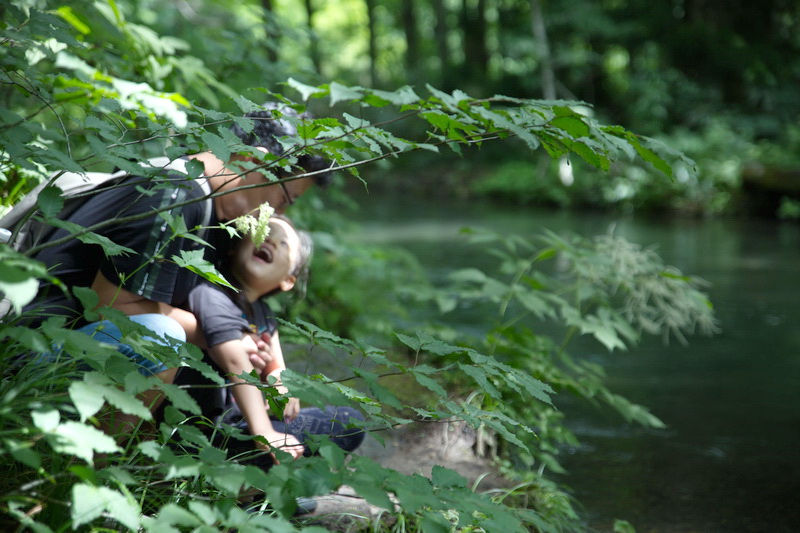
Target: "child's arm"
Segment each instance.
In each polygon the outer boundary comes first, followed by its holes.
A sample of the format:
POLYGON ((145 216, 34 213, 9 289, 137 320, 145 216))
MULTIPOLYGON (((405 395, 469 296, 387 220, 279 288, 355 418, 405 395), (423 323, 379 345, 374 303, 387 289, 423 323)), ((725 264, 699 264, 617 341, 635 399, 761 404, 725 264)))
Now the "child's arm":
MULTIPOLYGON (((288 391, 281 381, 281 374, 286 368, 279 337, 278 330, 273 335, 269 336, 269 344, 271 353, 273 358, 271 364, 267 366, 262 375, 265 382, 271 376, 276 378, 275 386, 280 394, 287 394, 288 391)), ((289 421, 294 420, 298 415, 300 411, 300 406, 299 399, 290 397, 283 414, 284 418, 289 421)), ((266 333, 263 338, 267 340, 266 333)))
MULTIPOLYGON (((269 419, 262 392, 255 385, 243 384, 232 387, 233 395, 253 435, 261 435, 271 444, 289 453, 295 458, 302 456, 304 449, 303 445, 291 435, 275 431, 269 419)), ((238 339, 224 342, 209 348, 208 353, 230 378, 235 383, 244 383, 243 379, 236 377, 244 372, 249 374, 254 368, 242 341, 238 339)), ((259 447, 265 447, 259 443, 259 447)))
MULTIPOLYGON (((276 380, 274 385, 280 394, 288 394, 288 389, 281 383, 281 373, 286 367, 277 330, 273 335, 264 332, 260 338, 252 335, 253 344, 250 353, 250 360, 258 369, 258 363, 265 360, 271 361, 264 366, 260 370, 263 381, 268 382, 268 377, 274 377, 276 380), (255 351, 266 352, 266 357, 260 354, 256 356, 255 351)), ((284 410, 283 417, 288 421, 292 421, 299 415, 300 409, 300 403, 298 398, 290 398, 284 410)))

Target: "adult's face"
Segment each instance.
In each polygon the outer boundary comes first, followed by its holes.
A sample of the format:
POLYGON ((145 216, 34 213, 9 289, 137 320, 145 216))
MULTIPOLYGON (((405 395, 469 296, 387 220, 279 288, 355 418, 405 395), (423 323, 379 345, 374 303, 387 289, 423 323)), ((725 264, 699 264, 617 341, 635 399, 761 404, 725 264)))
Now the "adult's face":
POLYGON ((293 204, 295 200, 310 188, 313 183, 313 178, 300 178, 288 181, 270 185, 263 187, 261 195, 263 202, 268 202, 271 207, 279 214, 283 214, 289 206, 293 204))
MULTIPOLYGON (((221 189, 233 191, 217 198, 218 215, 221 220, 230 220, 246 214, 254 214, 257 209, 266 202, 279 214, 284 213, 287 207, 313 185, 313 178, 302 178, 280 183, 265 184, 270 183, 267 177, 257 171, 252 171, 238 178, 234 173, 221 189), (260 186, 244 189, 236 189, 240 187, 257 184, 260 186)), ((254 158, 247 158, 240 156, 233 156, 231 167, 236 168, 235 162, 243 160, 258 163, 254 158)))

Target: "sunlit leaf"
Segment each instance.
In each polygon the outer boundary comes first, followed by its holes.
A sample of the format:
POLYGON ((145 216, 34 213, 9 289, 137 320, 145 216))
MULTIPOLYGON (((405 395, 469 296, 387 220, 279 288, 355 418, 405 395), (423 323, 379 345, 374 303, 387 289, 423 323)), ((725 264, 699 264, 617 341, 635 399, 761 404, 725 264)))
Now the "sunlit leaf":
POLYGON ((0 294, 9 301, 11 305, 17 313, 21 312, 22 308, 34 299, 39 287, 39 282, 32 272, 5 264, 0 263, 0 294))
POLYGON ((66 421, 58 426, 48 437, 51 445, 56 452, 73 455, 84 460, 88 463, 92 462, 94 453, 112 453, 120 450, 114 439, 94 427, 74 421, 66 421))
POLYGON ((58 427, 60 419, 60 415, 58 411, 54 409, 39 409, 31 412, 31 416, 35 427, 44 432, 54 431, 58 427))
POLYGON ((299 92, 302 100, 307 100, 313 97, 321 97, 327 94, 327 90, 304 84, 290 77, 287 81, 288 85, 299 92))
POLYGON ((72 401, 79 413, 81 422, 85 421, 90 417, 98 413, 104 404, 104 400, 103 395, 99 394, 95 386, 89 384, 84 381, 73 381, 69 387, 69 394, 72 401))
POLYGON ((399 106, 413 104, 419 102, 420 98, 410 86, 405 86, 391 92, 374 89, 372 91, 373 94, 395 105, 399 106))
POLYGON ((329 87, 330 91, 330 105, 335 106, 338 102, 342 101, 359 100, 363 95, 362 91, 342 85, 336 82, 332 82, 329 87))
POLYGON ((106 512, 129 529, 135 531, 139 528, 141 511, 135 501, 127 498, 123 495, 106 487, 97 487, 81 483, 73 486, 72 495, 71 517, 74 528, 91 522, 106 512))

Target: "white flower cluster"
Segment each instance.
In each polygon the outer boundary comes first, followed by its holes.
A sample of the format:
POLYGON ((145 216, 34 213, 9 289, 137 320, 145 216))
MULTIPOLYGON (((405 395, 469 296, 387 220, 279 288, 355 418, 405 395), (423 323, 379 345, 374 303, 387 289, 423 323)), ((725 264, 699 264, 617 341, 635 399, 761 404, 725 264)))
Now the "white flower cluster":
POLYGON ((241 216, 232 221, 237 231, 243 235, 249 235, 251 239, 256 247, 260 246, 266 239, 270 232, 269 223, 270 217, 274 214, 274 210, 268 203, 264 203, 259 209, 257 218, 249 214, 241 216))

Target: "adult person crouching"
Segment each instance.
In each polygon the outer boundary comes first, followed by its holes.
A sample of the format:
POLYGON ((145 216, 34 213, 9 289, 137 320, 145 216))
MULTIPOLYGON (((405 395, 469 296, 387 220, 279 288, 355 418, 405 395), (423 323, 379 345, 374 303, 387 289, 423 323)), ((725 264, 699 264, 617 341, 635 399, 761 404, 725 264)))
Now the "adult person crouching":
MULTIPOLYGON (((155 376, 167 383, 173 382, 175 370, 138 354, 130 347, 119 341, 121 334, 115 325, 107 320, 89 323, 85 320, 81 303, 74 295, 74 287, 89 287, 97 293, 100 305, 118 309, 153 332, 155 338, 170 338, 203 346, 202 335, 192 314, 180 308, 190 291, 199 280, 198 275, 177 265, 171 258, 182 251, 199 249, 201 245, 193 239, 173 236, 168 224, 155 211, 174 206, 168 213, 173 217, 182 216, 187 229, 205 225, 210 206, 210 229, 201 231, 199 236, 212 245, 204 250, 205 260, 214 263, 218 254, 228 253, 229 235, 216 225, 256 211, 267 202, 279 213, 314 183, 325 183, 331 178, 328 172, 317 173, 314 178, 299 178, 281 184, 271 183, 258 169, 243 173, 240 165, 259 164, 260 159, 249 155, 235 154, 226 162, 207 152, 186 156, 203 164, 203 175, 215 196, 211 199, 199 183, 181 176, 167 176, 175 186, 164 186, 164 181, 131 176, 119 185, 97 192, 66 219, 87 228, 112 218, 137 217, 131 223, 105 225, 94 232, 136 253, 126 255, 106 256, 100 246, 70 239, 43 249, 34 257, 46 265, 52 275, 70 289, 68 294, 51 283, 42 283, 35 299, 24 309, 29 315, 35 312, 34 325, 49 315, 65 316, 72 326, 111 344, 137 364, 140 373, 155 376), (256 184, 263 186, 241 188, 256 184)), ((275 119, 269 109, 278 106, 270 106, 263 110, 245 115, 254 121, 254 133, 247 133, 237 127, 233 128, 244 143, 279 156, 284 152, 277 138, 297 133, 290 121, 275 119)), ((305 157, 300 160, 301 172, 313 172, 327 169, 328 163, 319 157, 305 157)), ((54 242, 70 234, 60 228, 47 239, 54 242)), ((295 114, 292 109, 279 108, 284 115, 295 114)), ((151 402, 156 398, 145 395, 144 402, 151 402)))

